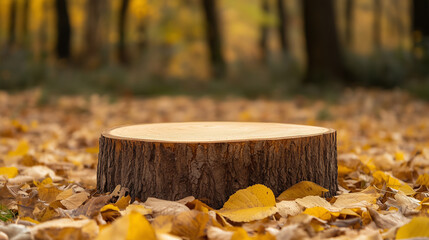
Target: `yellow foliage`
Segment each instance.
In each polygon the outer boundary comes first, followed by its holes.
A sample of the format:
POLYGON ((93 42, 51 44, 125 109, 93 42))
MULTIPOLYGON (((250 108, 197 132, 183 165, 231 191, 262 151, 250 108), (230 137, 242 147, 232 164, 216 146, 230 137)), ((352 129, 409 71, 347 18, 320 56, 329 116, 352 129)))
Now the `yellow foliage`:
POLYGON ((112 204, 108 204, 104 206, 100 209, 100 212, 109 211, 109 210, 118 211, 119 213, 120 209, 118 207, 112 204))
POLYGON ((429 174, 426 174, 426 173, 422 175, 419 175, 416 181, 416 184, 419 185, 428 187, 429 185, 429 174))
POLYGON ((250 237, 246 231, 242 228, 237 228, 237 229, 233 234, 231 238, 231 240, 274 240, 277 238, 275 237, 269 233, 262 234, 258 234, 254 236, 250 237))
POLYGON ((320 186, 319 185, 309 181, 302 181, 294 185, 282 193, 276 198, 281 201, 286 200, 294 200, 298 198, 302 198, 308 196, 321 196, 325 193, 330 191, 320 186))
POLYGON ((17 156, 23 156, 27 154, 29 150, 29 146, 27 142, 28 141, 22 140, 22 142, 21 140, 15 150, 11 151, 8 152, 8 156, 12 157, 17 156))
POLYGON ((399 228, 396 234, 396 239, 403 239, 422 238, 429 238, 429 218, 427 217, 415 217, 408 223, 399 228))
POLYGON ((126 196, 122 196, 114 205, 118 207, 118 208, 122 210, 127 208, 129 205, 131 199, 130 195, 126 196))
MULTIPOLYGON (((331 220, 332 215, 330 211, 323 207, 311 207, 313 208, 308 208, 302 213, 307 214, 316 217, 320 219, 328 221, 331 220)), ((339 215, 338 213, 338 215, 336 214, 338 217, 339 215)))
POLYGON ((140 214, 135 212, 132 212, 129 214, 119 218, 115 221, 110 226, 103 228, 99 234, 96 239, 99 240, 131 240, 140 239, 155 240, 156 238, 155 231, 145 217, 140 214))
POLYGON ((30 217, 24 217, 20 218, 20 220, 27 221, 35 224, 39 224, 40 222, 30 217))
POLYGON ((275 198, 272 190, 261 184, 257 184, 247 188, 239 190, 231 196, 221 209, 217 212, 221 215, 228 218, 233 221, 238 222, 247 222, 262 219, 272 215, 276 213, 277 211, 275 198))
POLYGON ((396 190, 400 191, 406 195, 411 195, 415 194, 415 192, 412 187, 398 179, 384 172, 380 171, 377 171, 373 173, 374 181, 374 185, 375 185, 380 188, 385 184, 386 186, 396 190))
POLYGON ((18 169, 15 167, 0 167, 0 175, 3 175, 7 177, 8 178, 13 178, 17 176, 18 174, 18 169))

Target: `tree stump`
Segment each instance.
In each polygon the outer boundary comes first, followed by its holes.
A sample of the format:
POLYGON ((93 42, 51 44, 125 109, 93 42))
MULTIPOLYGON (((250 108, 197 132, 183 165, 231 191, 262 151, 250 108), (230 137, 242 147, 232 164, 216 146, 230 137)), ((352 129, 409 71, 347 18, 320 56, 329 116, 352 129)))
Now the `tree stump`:
POLYGON ((177 200, 190 195, 207 202, 212 207, 219 208, 236 191, 258 183, 263 184, 272 189, 276 196, 294 184, 304 180, 312 181, 328 189, 330 195, 335 195, 337 188, 337 165, 336 134, 335 130, 326 128, 300 125, 273 123, 225 122, 189 122, 187 123, 167 123, 132 125, 110 129, 102 133, 99 142, 99 154, 97 174, 97 191, 102 192, 112 192, 117 184, 129 188, 131 197, 136 197, 143 201, 148 197, 154 197, 170 200, 177 200))

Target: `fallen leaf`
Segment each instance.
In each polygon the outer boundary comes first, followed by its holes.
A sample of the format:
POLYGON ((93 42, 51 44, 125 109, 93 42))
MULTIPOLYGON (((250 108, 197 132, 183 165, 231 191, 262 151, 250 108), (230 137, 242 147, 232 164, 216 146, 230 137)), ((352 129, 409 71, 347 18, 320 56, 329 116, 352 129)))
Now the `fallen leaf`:
POLYGON ((155 231, 145 217, 140 214, 135 212, 130 213, 117 219, 110 225, 102 229, 96 239, 99 240, 123 240, 140 239, 155 240, 156 236, 155 231))
POLYGON ((93 220, 83 220, 63 219, 54 220, 45 222, 37 225, 31 229, 31 233, 32 237, 36 240, 48 239, 52 240, 77 239, 85 240, 94 239, 98 235, 99 229, 95 221, 93 220))
POLYGON ((206 235, 205 230, 209 222, 210 218, 208 214, 194 210, 189 210, 191 211, 186 211, 179 214, 173 219, 173 224, 171 232, 173 234, 179 236, 183 238, 195 240, 200 239, 204 239, 206 235))
POLYGON ((15 167, 0 167, 0 175, 3 175, 7 177, 8 178, 13 178, 17 176, 18 174, 18 169, 15 167))
POLYGON ((12 157, 19 156, 23 156, 27 154, 29 150, 29 145, 27 141, 23 140, 22 141, 21 140, 15 150, 11 151, 8 152, 8 156, 12 157))
POLYGON ((238 222, 247 222, 262 219, 272 215, 276 213, 277 211, 275 199, 273 192, 265 186, 260 184, 257 184, 252 186, 245 189, 239 190, 231 196, 221 209, 217 212, 221 215, 228 218, 233 221, 238 222))
POLYGON ((124 196, 119 199, 115 204, 115 206, 117 206, 120 210, 124 210, 125 209, 129 206, 131 198, 131 197, 129 194, 128 196, 124 196))
POLYGON ((373 173, 374 180, 374 184, 381 189, 384 184, 387 185, 385 186, 400 191, 406 195, 412 195, 416 193, 408 184, 388 174, 381 171, 377 171, 373 173))
POLYGON ((107 204, 111 199, 111 196, 107 195, 103 196, 95 197, 90 198, 87 202, 71 212, 71 216, 76 216, 83 215, 91 218, 98 214, 101 208, 107 204))
POLYGON ((339 209, 337 208, 332 207, 331 204, 324 199, 318 196, 307 196, 303 198, 299 198, 295 200, 298 204, 305 208, 322 207, 323 207, 326 209, 332 210, 335 211, 335 210, 339 211, 339 209))
POLYGON ((322 195, 330 190, 328 190, 320 186, 319 185, 309 181, 302 181, 298 183, 289 188, 279 195, 277 198, 279 201, 286 200, 294 200, 298 198, 302 198, 308 196, 324 196, 322 195))
POLYGON ((152 209, 154 217, 161 215, 176 215, 181 213, 182 212, 191 210, 185 205, 174 201, 171 201, 165 200, 149 197, 144 204, 145 207, 152 209))
POLYGON ((406 224, 399 228, 396 234, 396 239, 412 239, 429 238, 429 218, 427 217, 414 217, 410 222, 406 224))
POLYGON ((297 215, 303 211, 301 206, 295 201, 282 201, 275 204, 278 210, 278 213, 283 217, 293 216, 297 215))

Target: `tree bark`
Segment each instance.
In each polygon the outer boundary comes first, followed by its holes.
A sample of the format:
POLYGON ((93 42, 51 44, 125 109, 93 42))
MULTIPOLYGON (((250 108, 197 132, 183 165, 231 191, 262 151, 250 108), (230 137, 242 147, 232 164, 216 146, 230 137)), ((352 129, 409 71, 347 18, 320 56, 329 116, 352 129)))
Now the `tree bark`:
POLYGON ((425 43, 429 42, 429 0, 413 0, 412 5, 412 33, 414 48, 420 48, 422 53, 417 55, 416 54, 417 58, 425 58, 429 55, 428 52, 428 48, 425 43))
POLYGON ((331 82, 334 80, 344 80, 344 76, 345 72, 337 32, 333 0, 303 0, 303 9, 304 25, 307 59, 307 71, 305 79, 305 83, 312 83, 331 82))
POLYGON ((71 29, 67 4, 67 0, 55 0, 56 13, 57 21, 57 30, 56 35, 57 33, 56 52, 58 59, 69 59, 71 51, 70 52, 71 44, 71 29))
POLYGON ((9 47, 13 47, 15 45, 16 37, 16 24, 17 6, 17 2, 16 0, 12 0, 10 4, 9 16, 8 37, 8 43, 9 47))
POLYGON ((263 184, 272 189, 276 196, 294 184, 304 180, 313 181, 328 189, 331 197, 338 190, 337 181, 336 132, 330 129, 297 125, 266 123, 248 123, 204 122, 198 123, 149 124, 121 127, 106 131, 100 137, 100 147, 97 174, 97 191, 102 192, 111 192, 118 185, 129 188, 131 197, 136 197, 143 201, 148 197, 175 200, 191 195, 204 200, 212 207, 220 208, 230 195, 239 190, 255 184, 263 184))
POLYGON ((85 39, 86 44, 85 49, 85 61, 87 65, 94 66, 98 64, 100 60, 101 35, 101 21, 102 5, 105 0, 87 0, 86 12, 87 20, 86 18, 85 39))
POLYGON ((381 0, 374 0, 374 14, 373 33, 374 45, 375 49, 380 50, 382 45, 381 34, 381 29, 382 9, 382 5, 381 0))
POLYGON ((212 69, 212 73, 213 77, 217 78, 221 78, 225 76, 226 71, 226 67, 224 57, 222 51, 222 40, 218 17, 217 6, 217 0, 201 0, 206 24, 206 39, 207 45, 210 55, 210 61, 212 69))
POLYGON ((129 63, 129 58, 126 47, 126 33, 127 17, 127 13, 129 4, 129 0, 122 0, 120 10, 118 22, 118 33, 119 37, 118 48, 118 58, 120 63, 126 65, 129 63))
POLYGON ((352 48, 353 44, 353 40, 354 34, 353 36, 354 30, 354 10, 355 0, 346 0, 345 11, 346 26, 345 27, 345 39, 346 45, 350 48, 352 48))
POLYGON ((284 2, 284 0, 277 0, 278 23, 278 32, 281 48, 284 55, 288 54, 289 49, 288 40, 287 21, 287 16, 285 7, 284 2))
MULTIPOLYGON (((262 21, 260 28, 260 39, 259 44, 261 56, 261 60, 264 65, 267 61, 269 52, 268 47, 268 27, 265 21, 262 21)), ((269 4, 268 0, 261 0, 261 9, 264 16, 264 17, 269 14, 269 4)))
POLYGON ((24 46, 27 45, 28 41, 28 20, 29 8, 30 0, 24 0, 23 7, 22 15, 21 30, 22 39, 21 43, 23 47, 24 46))

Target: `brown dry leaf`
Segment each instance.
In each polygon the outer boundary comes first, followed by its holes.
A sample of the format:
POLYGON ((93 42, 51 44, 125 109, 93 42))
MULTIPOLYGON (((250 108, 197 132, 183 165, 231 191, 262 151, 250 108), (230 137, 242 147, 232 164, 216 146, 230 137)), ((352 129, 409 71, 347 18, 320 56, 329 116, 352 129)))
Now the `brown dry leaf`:
POLYGON ((302 181, 298 183, 289 188, 279 195, 277 198, 279 201, 286 200, 294 200, 298 198, 302 198, 308 196, 323 196, 323 194, 329 191, 315 183, 308 181, 302 181))
POLYGON ((78 216, 83 215, 91 218, 97 215, 102 207, 109 203, 111 199, 111 196, 107 195, 104 196, 94 197, 90 198, 87 202, 71 212, 72 217, 73 216, 78 216))
POLYGON ((293 216, 297 215, 303 211, 302 207, 295 201, 282 201, 275 204, 278 210, 278 213, 283 217, 293 216))
POLYGON ((38 225, 31 229, 32 237, 36 240, 43 240, 47 239, 54 240, 68 240, 79 239, 83 240, 88 239, 94 239, 98 235, 99 229, 95 221, 93 220, 83 220, 63 219, 59 219, 42 223, 38 225))
POLYGON ((65 190, 59 194, 57 195, 56 200, 59 200, 60 201, 65 199, 73 195, 74 193, 73 189, 71 188, 66 190, 65 190))
POLYGON ((171 232, 173 234, 185 238, 193 240, 201 239, 205 239, 206 234, 205 230, 210 220, 210 216, 206 213, 201 212, 194 210, 189 210, 191 211, 186 211, 179 214, 173 219, 173 226, 171 232))
POLYGON ((118 240, 139 239, 156 240, 156 235, 154 230, 150 224, 145 217, 140 214, 135 212, 132 212, 129 214, 121 217, 116 220, 110 225, 102 229, 96 239, 97 240, 118 240))
POLYGON ((342 208, 360 208, 371 207, 375 209, 378 209, 378 205, 376 204, 377 200, 377 198, 381 195, 377 193, 369 193, 357 192, 355 193, 348 193, 339 195, 335 197, 335 201, 332 205, 333 207, 342 208))
POLYGON ((185 205, 177 202, 165 200, 149 197, 144 204, 144 206, 150 209, 152 209, 154 217, 156 217, 160 215, 176 215, 181 213, 182 212, 191 210, 185 205))
POLYGON ((371 217, 377 226, 378 227, 382 229, 388 229, 400 226, 408 222, 410 220, 409 219, 405 217, 399 212, 391 213, 384 215, 379 213, 371 208, 368 208, 368 212, 369 212, 371 217))
POLYGON ((245 189, 239 190, 231 196, 221 209, 216 212, 223 216, 228 218, 233 221, 238 222, 247 222, 262 219, 270 216, 276 213, 277 211, 275 199, 273 192, 265 186, 260 184, 257 184, 252 186, 245 189))
POLYGON ((68 210, 75 209, 82 205, 88 198, 89 194, 85 192, 81 192, 72 195, 67 198, 60 201, 62 205, 68 209, 68 210))
POLYGON ((303 198, 299 198, 295 200, 299 205, 305 208, 322 207, 329 210, 335 211, 339 211, 339 209, 331 206, 331 204, 325 200, 325 199, 318 196, 307 196, 303 198))
POLYGON ((156 231, 158 233, 170 233, 173 227, 173 221, 175 217, 176 216, 170 215, 159 215, 161 216, 157 216, 151 223, 153 227, 156 231))

